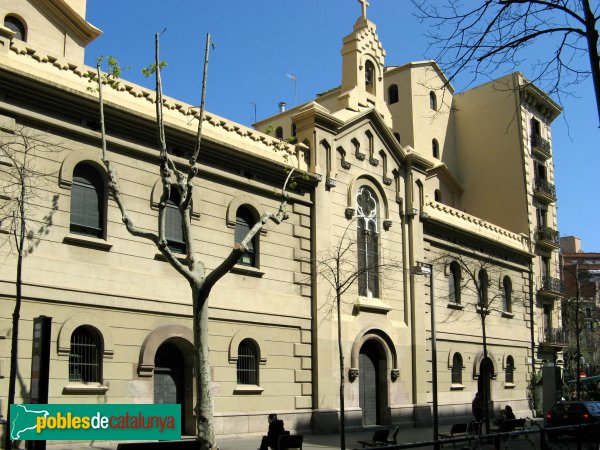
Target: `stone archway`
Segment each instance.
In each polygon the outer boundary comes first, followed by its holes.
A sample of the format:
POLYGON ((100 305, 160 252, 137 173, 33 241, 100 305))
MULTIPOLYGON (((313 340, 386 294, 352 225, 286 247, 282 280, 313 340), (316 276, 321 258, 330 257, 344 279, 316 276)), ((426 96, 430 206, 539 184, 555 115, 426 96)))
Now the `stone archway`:
POLYGON ((388 385, 387 374, 388 370, 385 350, 382 346, 380 341, 373 339, 368 339, 361 347, 359 354, 359 403, 362 413, 363 425, 368 426, 384 423, 389 408, 388 401, 388 385))

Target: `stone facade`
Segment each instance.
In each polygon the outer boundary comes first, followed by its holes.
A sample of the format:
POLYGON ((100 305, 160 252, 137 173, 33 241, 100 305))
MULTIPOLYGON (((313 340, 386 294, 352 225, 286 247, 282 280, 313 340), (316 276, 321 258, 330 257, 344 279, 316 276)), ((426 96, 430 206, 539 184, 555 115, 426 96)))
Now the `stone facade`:
MULTIPOLYGON (((439 412, 441 421, 470 416, 470 402, 478 390, 485 391, 493 411, 509 403, 518 414, 529 415, 528 383, 543 361, 560 364, 560 344, 543 341, 544 329, 558 319, 559 293, 545 282, 558 274, 557 251, 549 229, 556 229, 555 196, 546 195, 553 178, 549 125, 561 108, 518 73, 456 95, 435 61, 426 61, 385 68, 385 52, 372 22, 362 15, 343 41, 341 85, 304 104, 248 127, 207 112, 192 211, 192 232, 198 256, 210 271, 231 251, 242 208, 255 220, 265 211, 277 211, 286 170, 291 165, 304 175, 290 194, 290 218, 278 226, 270 224, 254 239, 254 261, 237 266, 213 288, 210 299, 210 351, 217 436, 264 432, 266 413, 277 412, 291 430, 322 432, 338 429, 339 395, 338 326, 329 279, 320 276, 319 263, 348 238, 353 245, 351 265, 362 273, 341 298, 341 335, 345 364, 345 407, 348 427, 376 424, 422 425, 431 422, 431 307, 436 311, 439 412), (432 269, 429 277, 416 273, 423 263, 432 269), (251 345, 253 362, 246 367, 247 345, 251 345), (485 324, 478 304, 485 295, 485 324), (254 379, 241 374, 250 366, 254 379)), ((4 145, 23 133, 40 147, 31 163, 43 175, 32 200, 30 222, 33 232, 24 264, 16 402, 28 402, 32 321, 38 315, 52 316, 50 403, 154 403, 167 397, 182 404, 185 434, 194 433, 192 367, 193 355, 190 287, 149 241, 129 235, 113 198, 108 195, 100 148, 97 95, 89 91, 88 75, 94 70, 82 64, 84 47, 98 32, 83 19, 85 1, 44 0, 47 9, 32 9, 27 2, 0 1, 0 13, 20 19, 28 31, 21 41, 9 27, 0 27, 0 128, 4 145), (95 237, 73 228, 73 187, 81 184, 76 171, 83 166, 100 174, 101 229, 95 237), (97 341, 99 374, 90 381, 77 378, 74 358, 81 326, 97 341), (62 20, 70 24, 66 36, 54 36, 54 26, 62 20)), ((160 184, 155 130, 155 93, 121 79, 118 88, 104 90, 110 161, 118 168, 123 197, 138 227, 156 232, 160 184)), ((16 254, 3 245, 0 278, 0 397, 6 405, 15 286, 16 254)), ((183 165, 193 147, 197 118, 190 105, 165 97, 167 139, 176 164, 183 165)), ((4 186, 15 164, 1 159, 4 186)))

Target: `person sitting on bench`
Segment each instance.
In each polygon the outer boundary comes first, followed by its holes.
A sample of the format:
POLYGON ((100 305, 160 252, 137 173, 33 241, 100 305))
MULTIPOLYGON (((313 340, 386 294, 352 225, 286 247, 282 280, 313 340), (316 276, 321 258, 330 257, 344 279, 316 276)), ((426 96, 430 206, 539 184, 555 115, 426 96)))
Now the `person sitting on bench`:
POLYGON ((268 415, 268 424, 269 422, 268 434, 262 438, 261 446, 260 446, 259 450, 268 450, 268 448, 277 449, 279 436, 285 434, 284 424, 283 420, 277 419, 277 415, 273 413, 268 415))

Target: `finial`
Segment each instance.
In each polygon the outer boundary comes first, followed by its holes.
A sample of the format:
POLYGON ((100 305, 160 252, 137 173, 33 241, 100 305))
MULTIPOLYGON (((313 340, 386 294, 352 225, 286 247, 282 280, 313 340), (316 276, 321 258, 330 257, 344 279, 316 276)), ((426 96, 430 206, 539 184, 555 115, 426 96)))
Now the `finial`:
POLYGON ((367 7, 370 5, 367 0, 357 0, 360 2, 362 6, 362 17, 366 19, 367 15, 367 7))

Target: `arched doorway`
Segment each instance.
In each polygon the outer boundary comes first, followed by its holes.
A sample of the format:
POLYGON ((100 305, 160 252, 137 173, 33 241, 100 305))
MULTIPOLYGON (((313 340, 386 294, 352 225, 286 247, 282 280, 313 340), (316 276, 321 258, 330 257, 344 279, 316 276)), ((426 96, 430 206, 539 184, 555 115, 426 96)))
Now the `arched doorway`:
POLYGON ((478 382, 478 392, 480 392, 483 398, 484 405, 488 404, 488 415, 492 415, 494 410, 492 401, 491 380, 493 376, 494 372, 494 367, 491 358, 487 357, 481 360, 480 366, 478 382))
POLYGON ((386 416, 388 392, 387 385, 387 361, 385 352, 380 343, 374 339, 369 339, 361 346, 359 354, 359 404, 362 411, 363 426, 375 425, 381 423, 386 416))
POLYGON ((155 404, 181 404, 181 428, 182 434, 189 434, 194 431, 189 429, 189 418, 192 406, 190 393, 191 391, 191 372, 185 368, 190 366, 187 364, 182 352, 176 343, 172 341, 167 341, 160 345, 156 352, 154 360, 154 387, 153 391, 155 404))

